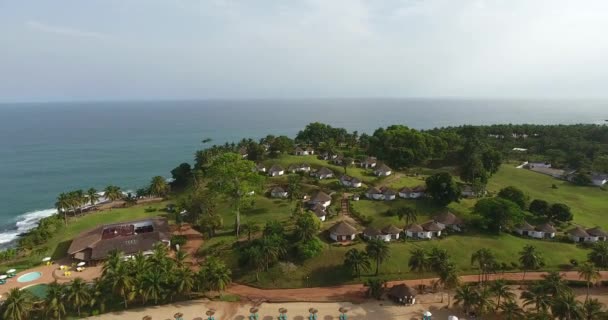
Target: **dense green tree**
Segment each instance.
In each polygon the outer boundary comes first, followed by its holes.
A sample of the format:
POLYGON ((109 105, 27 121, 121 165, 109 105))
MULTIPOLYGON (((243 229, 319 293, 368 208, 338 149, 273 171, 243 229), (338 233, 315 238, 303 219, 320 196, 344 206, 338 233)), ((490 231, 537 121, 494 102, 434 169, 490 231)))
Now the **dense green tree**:
POLYGON ((396 212, 397 216, 400 221, 404 220, 406 225, 408 225, 417 221, 417 213, 416 209, 408 206, 403 206, 405 207, 398 208, 396 212))
POLYGON ((582 307, 582 312, 585 320, 603 320, 608 317, 608 313, 604 309, 604 305, 596 299, 586 299, 582 307))
POLYGON ((156 176, 152 178, 149 188, 151 194, 158 197, 162 197, 166 196, 169 191, 169 185, 166 180, 166 179, 161 176, 156 176))
POLYGON ((317 122, 315 122, 307 125, 303 130, 298 133, 296 137, 296 141, 304 143, 309 144, 316 148, 323 142, 329 141, 330 139, 338 143, 346 142, 347 132, 344 128, 334 128, 329 125, 317 122))
POLYGON ((386 242, 382 240, 378 239, 372 239, 367 242, 366 248, 366 252, 368 256, 376 261, 376 266, 375 275, 377 276, 379 272, 379 268, 380 264, 387 260, 390 255, 390 248, 386 242))
POLYGON ((567 222, 572 220, 573 219, 573 215, 569 206, 566 205, 561 203, 554 203, 549 209, 549 213, 551 218, 557 221, 563 222, 567 222))
POLYGON ((425 250, 421 248, 415 248, 410 251, 410 257, 408 261, 408 265, 410 270, 415 272, 422 273, 429 269, 429 265, 428 256, 425 250))
POLYGON ((321 253, 324 248, 323 242, 317 237, 314 237, 310 239, 303 241, 299 241, 296 245, 296 250, 299 258, 303 260, 309 259, 317 256, 321 253))
POLYGON ((263 234, 265 237, 268 236, 276 235, 282 237, 283 237, 285 233, 284 226, 281 222, 274 220, 270 221, 268 221, 265 225, 263 230, 263 234))
POLYGON ((222 261, 215 257, 209 257, 201 267, 200 273, 205 275, 204 278, 204 282, 206 282, 210 289, 222 293, 225 288, 231 283, 231 271, 222 261))
POLYGON ((525 315, 524 311, 515 300, 508 300, 500 306, 504 320, 517 320, 524 319, 525 315))
POLYGON ((464 310, 465 314, 467 314, 471 311, 474 306, 476 306, 479 300, 479 295, 477 291, 473 286, 465 284, 457 288, 454 297, 454 305, 461 306, 464 310))
POLYGON ((254 245, 244 249, 243 254, 243 258, 248 266, 255 270, 256 281, 259 281, 259 273, 263 271, 266 267, 266 259, 265 254, 262 250, 262 246, 254 245))
POLYGON ((317 217, 310 213, 303 213, 296 218, 295 225, 295 231, 294 229, 295 237, 300 241, 308 241, 313 239, 318 232, 321 226, 320 220, 317 217))
POLYGON ((302 197, 302 188, 301 186, 302 178, 300 175, 294 174, 290 174, 288 177, 287 193, 288 200, 291 202, 297 201, 301 201, 302 197))
POLYGON ((171 183, 171 188, 175 190, 180 190, 188 186, 191 182, 193 177, 192 174, 193 174, 191 165, 188 163, 182 163, 171 171, 171 173, 173 180, 171 183))
POLYGON ((589 290, 591 285, 601 279, 601 277, 600 273, 593 264, 586 262, 578 267, 578 272, 579 278, 583 279, 586 283, 587 287, 586 298, 587 301, 589 298, 589 290))
POLYGON ((588 260, 594 264, 597 268, 602 269, 608 269, 608 243, 601 241, 603 242, 597 242, 592 246, 591 250, 588 254, 588 260))
POLYGON ((272 140, 270 144, 269 150, 271 154, 271 155, 275 155, 289 153, 293 151, 295 147, 294 141, 286 136, 279 136, 272 140))
POLYGON ((512 186, 508 186, 500 190, 497 196, 511 201, 518 205, 522 210, 526 209, 527 196, 525 195, 523 191, 518 188, 512 186))
POLYGON ((364 286, 368 288, 367 291, 367 296, 370 297, 380 300, 384 292, 384 288, 386 284, 386 281, 378 278, 372 278, 365 281, 364 286))
POLYGON ((471 264, 477 264, 479 271, 479 283, 485 281, 485 277, 492 271, 494 266, 497 264, 496 259, 494 253, 490 250, 486 248, 481 248, 473 253, 471 256, 471 264))
POLYGON ((446 263, 450 261, 450 257, 446 249, 435 247, 433 247, 430 251, 427 257, 428 269, 433 272, 439 274, 443 269, 446 263))
POLYGON ((548 202, 544 200, 535 199, 530 203, 529 207, 529 211, 539 217, 545 217, 548 215, 549 211, 549 207, 550 207, 548 202))
POLYGON ((597 157, 593 160, 592 169, 598 172, 608 173, 608 154, 605 155, 599 156, 597 157))
POLYGON ((50 319, 55 319, 60 320, 66 313, 66 308, 65 293, 66 289, 64 285, 53 282, 48 285, 46 293, 46 296, 43 301, 43 310, 44 316, 50 319))
POLYGON ((370 270, 370 266, 369 256, 364 252, 354 248, 347 251, 345 255, 344 265, 351 270, 354 275, 360 278, 362 271, 370 270))
MULTIPOLYGON (((460 285, 460 281, 455 264, 450 261, 447 261, 442 268, 438 274, 438 282, 443 288, 446 291, 448 299, 448 305, 447 303, 448 309, 450 306, 450 291, 456 288, 460 285)), ((443 302, 443 295, 442 300, 443 302)))
POLYGON ((505 279, 499 279, 495 281, 490 283, 489 288, 492 293, 497 299, 496 304, 496 311, 501 307, 501 300, 506 301, 513 301, 516 297, 515 293, 512 292, 507 283, 505 279))
POLYGON ((571 290, 567 285, 566 281, 565 281, 560 273, 556 271, 551 271, 546 274, 542 275, 541 285, 543 285, 546 291, 554 297, 559 297, 567 293, 571 292, 571 290))
POLYGON ((573 175, 570 181, 575 184, 581 186, 586 186, 591 184, 592 180, 589 174, 585 172, 579 171, 573 175))
POLYGON ((557 299, 553 299, 551 303, 551 311, 553 316, 559 319, 568 320, 584 320, 584 316, 582 303, 576 300, 575 295, 571 293, 567 293, 562 295, 557 299))
POLYGON ((523 213, 519 206, 511 201, 498 197, 493 198, 487 198, 479 200, 475 205, 474 212, 482 217, 482 224, 485 229, 500 233, 503 229, 511 227, 523 221, 523 213))
POLYGON ((552 302, 552 298, 547 289, 547 288, 540 283, 536 283, 529 287, 527 291, 522 292, 521 297, 524 303, 522 304, 526 307, 530 306, 534 306, 536 312, 546 312, 549 308, 552 302))
POLYGON ((94 188, 89 188, 86 193, 86 195, 90 204, 90 205, 94 205, 99 199, 100 197, 97 190, 94 188))
POLYGON ((68 223, 68 219, 67 215, 70 207, 70 203, 71 199, 67 193, 60 193, 55 204, 55 207, 58 211, 58 213, 63 214, 64 220, 66 227, 68 223))
POLYGON ((123 195, 121 190, 120 187, 109 185, 104 190, 104 197, 110 201, 114 201, 119 200, 123 198, 123 195))
POLYGON ((457 202, 460 196, 460 189, 449 173, 443 172, 426 177, 427 192, 432 198, 435 202, 442 206, 445 206, 452 202, 457 202))
POLYGON ((255 165, 252 161, 244 160, 240 155, 233 153, 225 153, 216 157, 210 165, 208 169, 208 177, 210 181, 210 188, 229 199, 235 214, 235 229, 237 237, 240 235, 240 211, 245 195, 251 191, 258 192, 262 187, 265 179, 255 171, 255 165))

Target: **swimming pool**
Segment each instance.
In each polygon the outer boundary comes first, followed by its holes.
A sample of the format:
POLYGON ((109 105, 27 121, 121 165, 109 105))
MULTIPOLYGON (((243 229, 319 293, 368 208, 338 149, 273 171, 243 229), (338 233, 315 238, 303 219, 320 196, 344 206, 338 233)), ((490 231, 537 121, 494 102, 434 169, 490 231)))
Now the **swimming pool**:
POLYGON ((36 297, 42 299, 46 298, 48 290, 48 285, 46 284, 36 284, 38 285, 34 285, 23 288, 22 290, 25 290, 29 292, 36 297))
POLYGON ((34 281, 38 279, 42 276, 42 273, 40 272, 32 272, 25 274, 17 278, 17 281, 21 283, 34 281))

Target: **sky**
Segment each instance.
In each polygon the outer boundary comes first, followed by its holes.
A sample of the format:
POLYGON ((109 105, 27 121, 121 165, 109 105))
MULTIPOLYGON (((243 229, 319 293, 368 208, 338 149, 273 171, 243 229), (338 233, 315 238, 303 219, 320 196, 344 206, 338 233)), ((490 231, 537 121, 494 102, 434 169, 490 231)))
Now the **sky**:
POLYGON ((0 101, 119 100, 368 97, 561 98, 608 99, 608 1, 560 0, 274 0, 0 0, 0 101))

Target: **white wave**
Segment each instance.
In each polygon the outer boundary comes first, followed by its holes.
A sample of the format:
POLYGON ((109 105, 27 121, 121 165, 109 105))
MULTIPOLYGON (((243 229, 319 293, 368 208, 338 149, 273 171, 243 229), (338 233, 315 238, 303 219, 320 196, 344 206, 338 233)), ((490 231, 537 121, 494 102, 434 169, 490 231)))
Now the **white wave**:
POLYGON ((57 210, 53 208, 54 209, 46 209, 33 211, 25 213, 17 217, 17 221, 14 228, 10 230, 0 233, 0 245, 8 243, 18 238, 19 234, 26 232, 36 227, 41 219, 52 215, 57 213, 57 210))

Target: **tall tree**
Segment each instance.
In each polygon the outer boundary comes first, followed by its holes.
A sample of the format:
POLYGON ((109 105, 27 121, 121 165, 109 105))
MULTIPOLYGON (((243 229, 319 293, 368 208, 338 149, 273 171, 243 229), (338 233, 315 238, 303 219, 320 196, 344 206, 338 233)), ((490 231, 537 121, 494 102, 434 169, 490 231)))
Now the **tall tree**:
POLYGON ((496 306, 497 311, 501 306, 501 300, 509 301, 513 301, 516 297, 516 296, 510 289, 505 279, 498 279, 490 284, 489 289, 497 299, 496 306))
POLYGON ((298 216, 295 223, 295 230, 294 232, 297 239, 301 241, 308 241, 315 237, 321 226, 320 220, 317 217, 310 213, 306 213, 298 216))
POLYGON ((583 308, 581 302, 577 301, 575 296, 571 292, 566 294, 560 295, 558 299, 553 299, 551 305, 551 311, 553 316, 559 319, 570 320, 580 320, 584 319, 583 308))
POLYGON ((428 270, 429 266, 427 254, 425 250, 421 248, 416 248, 410 251, 410 257, 408 263, 410 270, 417 272, 420 274, 428 270))
POLYGON ((485 281, 485 277, 493 267, 496 263, 496 259, 492 251, 486 248, 482 248, 474 252, 471 256, 471 264, 477 264, 479 271, 479 283, 485 281))
POLYGON ((24 320, 29 318, 29 314, 33 309, 33 296, 29 291, 25 290, 21 290, 18 288, 13 288, 8 293, 6 297, 1 306, 2 311, 3 319, 8 320, 24 320))
POLYGON ((379 272, 379 268, 380 264, 389 258, 390 254, 390 248, 386 242, 382 240, 378 239, 373 239, 368 241, 366 248, 366 252, 368 256, 376 261, 376 266, 375 275, 377 276, 379 272))
POLYGON ((596 299, 588 299, 583 303, 582 310, 584 319, 589 320, 603 320, 608 317, 608 313, 604 309, 604 305, 596 299))
POLYGON ((153 177, 150 183, 149 190, 151 194, 158 197, 162 197, 166 196, 169 191, 169 185, 166 180, 166 179, 161 176, 156 176, 154 177, 153 177))
POLYGON ((397 210, 397 216, 399 220, 405 220, 405 224, 408 225, 417 221, 417 213, 416 209, 408 206, 405 206, 398 209, 397 210))
POLYGON ((529 270, 535 270, 539 268, 543 263, 543 259, 541 254, 537 250, 535 246, 529 245, 525 245, 522 251, 519 252, 519 260, 521 267, 524 271, 522 281, 525 281, 526 272, 529 270))
POLYGON ((456 289, 454 297, 454 305, 461 306, 464 310, 465 314, 468 314, 471 310, 477 303, 479 299, 479 295, 477 291, 470 285, 462 285, 456 289))
POLYGON ((218 156, 213 160, 208 169, 208 175, 211 189, 221 194, 230 200, 233 209, 235 213, 235 226, 236 236, 238 237, 240 233, 240 226, 241 222, 240 211, 245 195, 252 191, 256 192, 260 190, 264 181, 264 177, 258 174, 255 169, 255 163, 249 160, 245 160, 239 155, 235 153, 225 153, 218 156))
POLYGON ((548 215, 549 209, 549 204, 547 201, 543 200, 535 199, 530 203, 529 207, 529 211, 539 217, 545 217, 548 215))
POLYGON ((497 197, 495 198, 487 198, 479 200, 475 205, 474 212, 482 217, 482 223, 484 228, 499 233, 504 229, 515 225, 523 220, 523 211, 512 201, 497 197))
POLYGON ((450 291, 458 287, 460 283, 460 279, 459 279, 455 265, 451 262, 446 262, 439 274, 438 273, 439 278, 438 281, 445 290, 447 294, 448 298, 448 303, 447 307, 450 308, 450 291))
POLYGON ((604 269, 608 268, 608 243, 604 242, 596 242, 592 247, 590 252, 588 254, 588 260, 594 264, 594 265, 600 269, 604 269))
POLYGON ((547 311, 551 304, 552 298, 545 286, 539 283, 535 283, 526 291, 522 292, 521 298, 524 302, 525 307, 533 305, 537 313, 547 311))
POLYGON ((360 278, 361 272, 370 269, 370 263, 368 255, 364 252, 354 248, 347 251, 345 255, 344 265, 351 270, 353 274, 360 278))
POLYGON ((104 197, 110 201, 114 201, 122 199, 123 197, 120 187, 109 185, 104 190, 104 197))
POLYGON ((97 190, 94 188, 89 188, 86 193, 90 205, 94 205, 99 199, 100 197, 97 190))
POLYGON ((524 311, 519 305, 516 301, 511 299, 512 300, 508 300, 500 306, 504 320, 517 320, 524 319, 525 317, 525 313, 524 311))
POLYGON ((66 314, 65 295, 65 286, 62 285, 55 282, 48 284, 46 295, 44 299, 43 304, 44 315, 50 319, 54 319, 61 320, 62 316, 66 314))
POLYGON ((522 190, 513 186, 509 186, 500 190, 497 196, 511 201, 516 204, 524 211, 526 207, 527 197, 522 190))
POLYGON ((67 288, 67 292, 66 297, 71 306, 76 308, 79 318, 81 314, 81 308, 89 304, 90 302, 90 292, 85 281, 81 278, 75 278, 70 284, 67 288))
POLYGON ((67 215, 70 208, 70 200, 71 202, 69 195, 66 193, 61 193, 58 197, 55 206, 60 214, 62 213, 64 218, 64 222, 67 227, 68 221, 67 215))
POLYGON ((579 266, 578 271, 579 278, 583 279, 586 283, 587 288, 586 295, 586 300, 590 299, 589 298, 589 295, 590 285, 596 282, 601 279, 601 277, 600 273, 593 264, 587 262, 579 266))

